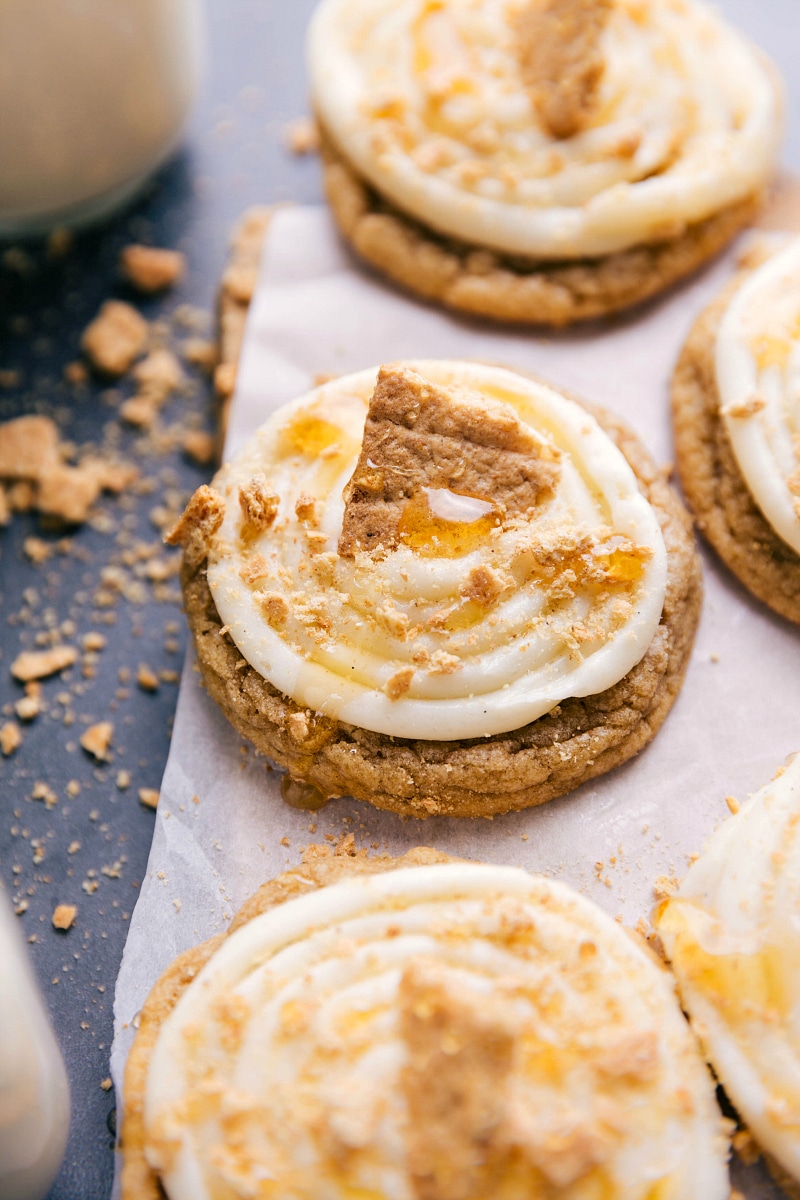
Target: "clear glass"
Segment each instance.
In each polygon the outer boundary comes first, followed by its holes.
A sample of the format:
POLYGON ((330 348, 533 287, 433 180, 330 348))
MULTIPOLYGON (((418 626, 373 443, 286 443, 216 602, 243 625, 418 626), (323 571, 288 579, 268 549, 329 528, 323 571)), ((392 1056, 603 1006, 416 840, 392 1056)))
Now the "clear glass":
POLYGON ((0 1196, 5 1200, 43 1200, 58 1171, 67 1141, 70 1110, 69 1089, 64 1065, 26 954, 26 950, 4 892, 0 889, 0 1073, 0 1196))
POLYGON ((0 15, 0 236, 40 233, 58 226, 76 226, 101 217, 129 198, 176 147, 199 87, 203 53, 202 0, 1 0, 0 15))

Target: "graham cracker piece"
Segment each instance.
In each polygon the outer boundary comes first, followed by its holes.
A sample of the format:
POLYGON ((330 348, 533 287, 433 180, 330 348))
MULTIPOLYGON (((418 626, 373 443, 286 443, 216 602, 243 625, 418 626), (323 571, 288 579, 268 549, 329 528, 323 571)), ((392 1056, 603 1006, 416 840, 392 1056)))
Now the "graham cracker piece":
POLYGON ((585 127, 592 115, 605 63, 600 47, 600 39, 613 7, 613 0, 532 0, 518 18, 518 48, 523 80, 541 120, 548 131, 558 138, 570 137, 585 127))
POLYGON ((381 368, 366 420, 360 457, 344 495, 346 504, 338 549, 341 556, 351 558, 358 549, 395 548, 400 542, 400 523, 405 501, 425 488, 450 490, 460 495, 490 500, 502 518, 526 512, 552 491, 560 473, 556 451, 541 442, 508 405, 464 389, 446 388, 430 382, 412 370, 390 364, 381 368))
POLYGON ((184 559, 191 564, 204 560, 215 535, 221 526, 225 513, 225 503, 223 498, 209 486, 203 484, 194 493, 177 523, 166 535, 164 539, 167 544, 184 546, 184 559))
POLYGON ((120 257, 120 269, 127 281, 140 293, 151 294, 166 290, 181 280, 186 270, 186 256, 178 251, 137 244, 132 244, 123 248, 120 257))
POLYGON ((407 1153, 412 1186, 417 1200, 472 1200, 487 1193, 507 1152, 496 1148, 498 1130, 504 1119, 509 1078, 514 1060, 516 1037, 513 1013, 507 1002, 464 991, 446 968, 430 960, 421 959, 411 963, 404 972, 398 990, 400 1030, 409 1055, 400 1079, 408 1110, 407 1153))
POLYGON ((122 376, 128 370, 145 349, 149 333, 149 327, 145 319, 130 305, 122 301, 110 300, 103 304, 97 316, 84 331, 81 341, 81 347, 93 366, 99 373, 112 377, 122 376))

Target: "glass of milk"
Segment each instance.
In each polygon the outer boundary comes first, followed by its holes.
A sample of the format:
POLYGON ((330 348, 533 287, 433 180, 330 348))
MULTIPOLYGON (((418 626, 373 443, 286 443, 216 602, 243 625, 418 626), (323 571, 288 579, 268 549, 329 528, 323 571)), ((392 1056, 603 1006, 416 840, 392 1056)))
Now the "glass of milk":
POLYGON ((198 90, 203 52, 202 0, 0 0, 0 237, 38 234, 59 226, 76 226, 98 219, 128 200, 175 148, 198 90))
MULTIPOLYGON (((0 1087, 0 1196, 5 1200, 43 1200, 58 1171, 67 1141, 70 1109, 69 1089, 64 1065, 26 954, 26 949, 18 930, 5 893, 0 889, 0 1087)), ((29 0, 38 7, 40 0, 29 0)))

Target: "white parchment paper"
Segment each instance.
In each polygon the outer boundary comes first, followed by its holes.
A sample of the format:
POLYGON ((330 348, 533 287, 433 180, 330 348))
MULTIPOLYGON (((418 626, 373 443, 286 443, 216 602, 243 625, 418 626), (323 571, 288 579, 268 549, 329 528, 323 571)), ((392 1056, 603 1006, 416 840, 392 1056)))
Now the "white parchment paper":
MULTIPOLYGON (((742 798, 764 784, 789 753, 800 749, 800 631, 768 613, 705 550, 705 602, 701 626, 683 691, 657 738, 637 759, 545 807, 485 821, 404 820, 349 799, 334 800, 317 815, 290 810, 279 798, 280 773, 244 744, 201 689, 190 655, 184 670, 169 761, 163 782, 148 868, 133 917, 116 990, 112 1071, 120 1104, 123 1070, 138 1013, 152 984, 176 954, 223 929, 239 905, 264 881, 297 861, 305 844, 352 832, 358 844, 397 854, 423 843, 451 853, 546 872, 577 887, 607 911, 632 924, 651 911, 656 876, 686 870, 688 855, 700 849, 711 830, 727 813, 726 794, 742 798)), ((345 373, 384 361, 416 357, 474 357, 527 368, 625 416, 661 463, 672 460, 667 381, 693 318, 730 276, 734 257, 730 253, 693 281, 631 318, 575 333, 538 337, 461 320, 407 298, 362 270, 339 243, 324 209, 292 208, 277 213, 269 231, 243 352, 229 431, 228 452, 232 454, 277 405, 310 388, 317 373, 345 373)), ((746 1171, 735 1167, 736 1182, 749 1200, 771 1200, 779 1195, 760 1166, 746 1171)))

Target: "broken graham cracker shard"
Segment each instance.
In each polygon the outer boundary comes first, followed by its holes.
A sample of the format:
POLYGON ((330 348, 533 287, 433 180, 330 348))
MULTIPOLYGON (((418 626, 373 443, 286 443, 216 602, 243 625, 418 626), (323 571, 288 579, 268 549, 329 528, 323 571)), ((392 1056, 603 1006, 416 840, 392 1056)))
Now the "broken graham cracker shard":
POLYGON ((412 370, 388 364, 380 370, 366 420, 360 458, 344 493, 345 509, 338 549, 341 557, 353 557, 357 550, 391 550, 404 541, 417 544, 409 524, 452 527, 480 522, 490 528, 507 518, 528 512, 553 491, 559 475, 558 451, 538 438, 509 405, 464 389, 448 388, 431 383, 412 370), (420 520, 409 523, 412 507, 420 520))
POLYGON ((399 984, 400 1028, 409 1056, 400 1081, 408 1108, 408 1162, 416 1200, 468 1200, 492 1194, 494 1184, 500 1183, 509 1152, 500 1139, 506 1115, 509 1078, 513 1067, 517 1038, 513 1011, 509 1003, 480 994, 470 995, 450 970, 431 960, 421 959, 408 965, 399 984))
POLYGON ((225 503, 222 497, 207 485, 202 485, 193 495, 176 525, 165 536, 165 542, 170 545, 181 545, 184 549, 185 558, 188 564, 195 565, 205 558, 214 536, 221 526, 225 513, 225 503))
POLYGON ((547 131, 557 138, 571 137, 587 126, 595 109, 599 87, 605 66, 600 40, 612 10, 614 0, 532 0, 518 17, 518 49, 523 80, 538 114, 547 131))

